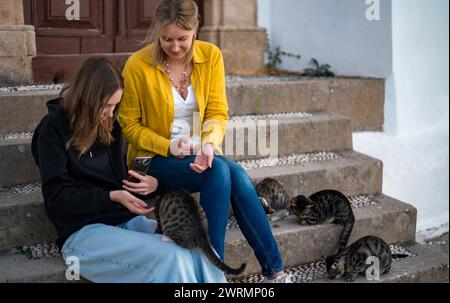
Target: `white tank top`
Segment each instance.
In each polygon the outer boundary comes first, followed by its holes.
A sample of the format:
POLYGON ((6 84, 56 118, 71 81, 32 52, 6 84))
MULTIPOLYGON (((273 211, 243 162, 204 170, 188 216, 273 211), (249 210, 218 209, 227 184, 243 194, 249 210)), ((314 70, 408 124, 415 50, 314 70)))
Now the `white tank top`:
POLYGON ((171 140, 177 139, 181 137, 188 137, 194 140, 194 143, 197 143, 198 138, 192 138, 193 126, 193 113, 199 111, 199 110, 192 85, 187 88, 188 94, 186 100, 183 99, 178 92, 173 86, 172 88, 172 92, 174 99, 174 119, 172 127, 172 131, 171 140))

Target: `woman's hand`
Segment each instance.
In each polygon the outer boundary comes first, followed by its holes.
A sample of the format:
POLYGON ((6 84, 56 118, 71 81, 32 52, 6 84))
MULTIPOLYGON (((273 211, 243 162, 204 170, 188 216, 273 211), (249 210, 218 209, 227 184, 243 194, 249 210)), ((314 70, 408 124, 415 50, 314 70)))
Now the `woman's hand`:
POLYGON ((204 172, 207 168, 211 168, 214 157, 214 145, 209 143, 207 143, 199 150, 196 156, 194 163, 190 163, 190 168, 194 171, 198 173, 200 173, 204 172))
POLYGON ((131 212, 138 215, 142 215, 147 216, 154 212, 155 208, 148 208, 147 204, 143 200, 139 199, 134 196, 129 192, 125 190, 118 190, 114 191, 111 191, 109 195, 111 201, 116 202, 121 204, 125 207, 131 212))
POLYGON ((123 180, 123 188, 131 192, 144 196, 156 191, 157 187, 158 187, 158 183, 157 179, 151 176, 147 175, 142 175, 134 171, 130 170, 127 172, 132 176, 139 180, 138 184, 135 182, 131 182, 127 180, 123 180))
POLYGON ((186 137, 182 137, 171 142, 169 150, 169 154, 174 156, 179 159, 183 159, 191 155, 192 155, 193 147, 193 143, 191 139, 186 137))

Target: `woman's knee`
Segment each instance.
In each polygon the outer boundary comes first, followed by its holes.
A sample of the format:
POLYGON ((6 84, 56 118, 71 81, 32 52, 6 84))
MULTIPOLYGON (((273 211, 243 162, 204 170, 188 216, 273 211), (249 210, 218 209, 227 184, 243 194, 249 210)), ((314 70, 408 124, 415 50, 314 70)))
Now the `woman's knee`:
POLYGON ((230 163, 228 163, 230 172, 230 177, 233 183, 247 186, 253 186, 252 181, 250 177, 244 168, 238 164, 230 161, 230 163))
POLYGON ((226 162, 220 159, 216 158, 213 159, 212 167, 207 170, 209 176, 212 177, 217 178, 225 182, 229 183, 231 174, 230 173, 230 169, 226 162))

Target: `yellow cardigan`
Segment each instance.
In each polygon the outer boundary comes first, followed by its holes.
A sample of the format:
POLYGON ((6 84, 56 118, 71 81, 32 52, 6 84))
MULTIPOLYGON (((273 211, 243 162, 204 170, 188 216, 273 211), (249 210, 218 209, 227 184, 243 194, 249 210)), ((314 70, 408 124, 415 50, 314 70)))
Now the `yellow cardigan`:
MULTIPOLYGON (((152 66, 149 51, 153 43, 129 57, 123 70, 124 84, 124 92, 120 107, 118 118, 124 135, 128 142, 127 162, 129 166, 135 157, 147 155, 152 157, 156 155, 167 156, 170 144, 171 128, 174 118, 174 101, 170 81, 160 65, 152 66)), ((228 119, 228 105, 226 95, 224 64, 222 54, 219 48, 210 43, 196 40, 194 44, 193 58, 194 68, 192 73, 191 80, 199 110, 199 117, 200 123, 197 128, 201 128, 202 145, 206 143, 213 143, 217 152, 222 153, 220 146, 224 136, 228 119)), ((200 129, 194 129, 194 133, 200 133, 200 129)))

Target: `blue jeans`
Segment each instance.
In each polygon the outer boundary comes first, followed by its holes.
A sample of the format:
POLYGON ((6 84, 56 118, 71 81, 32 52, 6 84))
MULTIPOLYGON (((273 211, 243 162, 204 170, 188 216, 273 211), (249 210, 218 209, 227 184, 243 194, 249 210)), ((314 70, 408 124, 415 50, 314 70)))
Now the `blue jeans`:
POLYGON ((89 281, 103 283, 144 283, 148 282, 159 283, 226 283, 225 275, 198 250, 192 250, 183 248, 170 241, 165 240, 162 235, 155 233, 156 221, 142 216, 137 216, 125 223, 115 226, 100 224, 92 224, 84 227, 70 236, 65 242, 61 250, 63 258, 67 261, 68 257, 76 257, 79 262, 80 275, 89 281))
POLYGON ((208 221, 208 232, 213 246, 223 261, 226 229, 231 196, 233 196, 232 207, 240 229, 254 251, 255 255, 261 266, 263 275, 268 276, 282 270, 282 260, 265 213, 249 176, 241 166, 223 156, 215 155, 212 167, 199 174, 190 169, 189 164, 194 162, 195 156, 191 156, 184 159, 178 159, 174 157, 167 157, 155 156, 152 160, 148 174, 156 178, 164 188, 183 188, 191 192, 200 192, 200 202, 206 214, 208 221))

